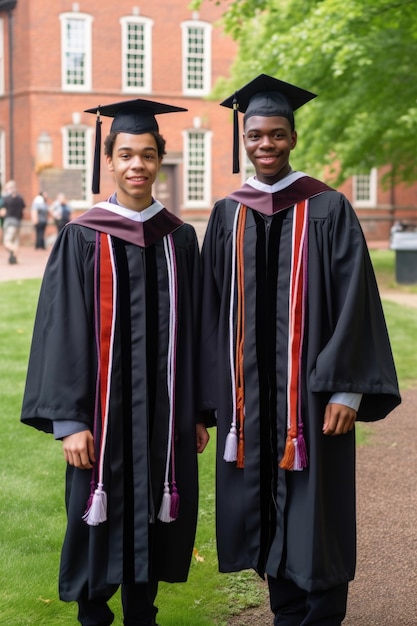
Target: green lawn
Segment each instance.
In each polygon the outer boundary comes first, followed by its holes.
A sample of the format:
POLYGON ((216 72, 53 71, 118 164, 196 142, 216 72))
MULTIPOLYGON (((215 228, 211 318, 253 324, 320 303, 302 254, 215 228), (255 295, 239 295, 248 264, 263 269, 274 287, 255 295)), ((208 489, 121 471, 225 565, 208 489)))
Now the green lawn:
MULTIPOLYGON (((63 626, 76 624, 76 605, 59 602, 57 595, 57 576, 60 552, 65 525, 64 496, 64 479, 65 465, 60 444, 51 437, 18 423, 34 315, 40 284, 39 279, 17 282, 0 283, 0 394, 2 425, 2 435, 0 443, 0 526, 1 530, 0 575, 0 626, 63 626)), ((231 576, 219 574, 217 570, 214 524, 214 477, 215 432, 205 453, 199 457, 201 484, 199 523, 189 580, 186 584, 171 585, 161 584, 158 600, 160 620, 165 626, 220 626, 225 624, 228 616, 248 606, 259 604, 263 593, 258 584, 258 577, 251 572, 245 572, 231 576)), ((110 603, 116 615, 116 624, 122 624, 119 596, 110 603)))
MULTIPOLYGON (((417 383, 417 359, 415 353, 415 347, 417 343, 417 309, 396 305, 389 301, 383 301, 384 311, 389 332, 401 389, 413 386, 417 383)), ((417 285, 400 285, 395 282, 395 253, 390 250, 372 250, 371 257, 380 289, 389 291, 394 289, 406 293, 417 293, 417 285)))
MULTIPOLYGON (((76 624, 76 607, 72 604, 61 603, 57 597, 57 573, 65 520, 63 496, 65 466, 60 445, 50 437, 18 423, 35 308, 40 284, 39 280, 28 281, 0 283, 0 393, 2 428, 0 447, 0 543, 0 625, 5 626, 63 626, 76 624)), ((161 585, 158 601, 161 623, 165 626, 220 626, 226 624, 228 616, 249 606, 259 604, 265 596, 265 589, 258 584, 258 578, 251 572, 228 575, 218 574, 214 533, 214 431, 212 440, 205 453, 199 458, 201 483, 200 515, 194 555, 188 583, 179 585, 161 585)), ((384 307, 402 389, 417 383, 417 362, 414 351, 417 340, 417 314, 415 310, 384 301, 384 307)), ((378 277, 386 285, 393 285, 393 253, 372 254, 378 277)), ((117 617, 114 624, 121 624, 120 602, 117 595, 111 603, 117 617)), ((371 436, 367 427, 365 438, 371 436)))

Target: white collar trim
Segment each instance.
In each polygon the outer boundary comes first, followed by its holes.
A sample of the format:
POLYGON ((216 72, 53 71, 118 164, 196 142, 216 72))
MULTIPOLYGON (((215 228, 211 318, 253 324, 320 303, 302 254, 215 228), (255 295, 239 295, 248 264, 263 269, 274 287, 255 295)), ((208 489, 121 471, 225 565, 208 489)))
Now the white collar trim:
POLYGON ((142 211, 135 211, 127 208, 120 205, 104 201, 98 203, 94 206, 96 207, 110 211, 123 217, 138 222, 146 222, 160 212, 164 207, 159 201, 155 200, 151 205, 142 211))
POLYGON ((301 178, 308 175, 303 172, 290 172, 287 176, 273 184, 274 185, 269 185, 261 182, 253 176, 248 179, 245 183, 262 192, 267 193, 274 193, 283 190, 296 181, 301 178))

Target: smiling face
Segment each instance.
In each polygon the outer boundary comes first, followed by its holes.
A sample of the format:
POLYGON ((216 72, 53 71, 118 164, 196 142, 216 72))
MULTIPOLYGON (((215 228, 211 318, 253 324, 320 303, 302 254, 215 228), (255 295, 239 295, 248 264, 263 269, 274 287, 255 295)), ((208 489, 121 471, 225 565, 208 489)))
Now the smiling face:
POLYGON ((289 157, 291 151, 297 143, 297 134, 291 127, 289 120, 285 117, 277 116, 266 117, 262 116, 251 116, 245 123, 245 132, 243 136, 245 148, 248 156, 255 168, 257 179, 261 182, 271 185, 286 176, 290 171, 289 157))
POLYGON ((155 137, 150 133, 136 135, 119 132, 114 143, 111 156, 106 156, 108 168, 114 174, 117 190, 118 202, 131 210, 142 211, 152 204, 152 187, 162 163, 162 156, 158 156, 158 149, 155 137))

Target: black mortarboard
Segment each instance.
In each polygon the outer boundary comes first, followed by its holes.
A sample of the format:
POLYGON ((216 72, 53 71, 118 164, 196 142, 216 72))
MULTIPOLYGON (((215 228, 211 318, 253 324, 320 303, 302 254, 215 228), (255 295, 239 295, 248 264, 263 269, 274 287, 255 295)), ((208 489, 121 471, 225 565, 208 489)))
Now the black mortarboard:
POLYGON ((314 98, 316 94, 303 89, 265 74, 260 75, 219 104, 232 109, 234 113, 233 124, 233 173, 239 173, 239 134, 238 111, 245 113, 244 120, 246 121, 249 117, 256 116, 268 117, 273 116, 282 116, 288 118, 293 128, 294 124, 293 112, 314 98))
POLYGON ((100 166, 101 144, 101 115, 114 118, 109 132, 122 132, 132 134, 144 134, 153 131, 159 131, 158 123, 155 118, 155 115, 166 113, 179 112, 184 112, 189 109, 143 99, 135 99, 133 100, 123 101, 93 108, 85 110, 85 112, 96 114, 96 134, 93 173, 93 181, 92 190, 93 194, 99 193, 100 166))

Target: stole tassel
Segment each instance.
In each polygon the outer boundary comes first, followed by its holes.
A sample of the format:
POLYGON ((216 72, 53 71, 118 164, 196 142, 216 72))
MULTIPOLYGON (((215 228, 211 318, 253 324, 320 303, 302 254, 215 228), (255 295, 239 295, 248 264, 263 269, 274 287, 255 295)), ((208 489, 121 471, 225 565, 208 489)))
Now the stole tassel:
POLYGON ((294 469, 300 471, 307 467, 308 463, 308 459, 306 445, 305 440, 302 433, 297 436, 296 455, 294 465, 294 469))
POLYGON ((236 467, 242 469, 244 465, 245 456, 244 451, 244 425, 245 413, 243 357, 244 339, 244 268, 243 247, 247 208, 243 205, 238 205, 235 214, 233 226, 232 257, 233 262, 232 269, 230 296, 229 323, 229 349, 233 411, 233 417, 230 429, 225 442, 223 458, 226 462, 236 462, 236 467), (233 318, 235 285, 237 285, 236 345, 234 355, 233 336, 233 318))
POLYGON ((169 483, 165 481, 164 486, 164 491, 163 495, 160 509, 158 514, 158 518, 161 522, 168 523, 172 522, 173 520, 170 513, 171 511, 171 496, 169 488, 169 483))
POLYGON ((179 511, 180 499, 175 480, 174 482, 173 480, 172 485, 171 501, 170 510, 170 516, 172 520, 174 520, 178 519, 179 515, 179 511))
POLYGON ((295 452, 295 440, 292 436, 288 436, 286 442, 283 458, 279 464, 279 468, 287 470, 294 470, 295 452))
POLYGON ((225 447, 223 458, 226 462, 233 462, 237 460, 238 440, 236 427, 233 423, 226 438, 225 447))
POLYGON ((168 440, 166 458, 164 488, 160 509, 157 517, 161 522, 170 523, 176 520, 179 515, 179 509, 180 499, 175 478, 175 398, 176 372, 177 326, 177 268, 176 263, 175 248, 172 233, 163 238, 165 255, 167 265, 170 309, 169 322, 169 340, 168 351, 167 386, 169 401, 169 419, 168 440), (169 482, 169 473, 171 465, 171 478, 172 492, 170 491, 169 482))
POLYGON ((244 440, 243 434, 241 434, 239 438, 237 454, 237 458, 236 467, 240 469, 244 468, 245 455, 245 451, 244 440))
POLYGON ((237 432, 236 405, 236 376, 234 356, 233 335, 233 309, 234 293, 236 281, 236 261, 235 263, 237 236, 237 226, 240 210, 239 204, 235 213, 232 234, 232 266, 229 311, 229 353, 231 382, 232 408, 232 420, 230 429, 226 438, 223 456, 224 461, 229 462, 235 462, 237 458, 238 439, 237 432))
POLYGON ((303 424, 301 410, 301 368, 303 348, 305 317, 305 302, 307 286, 308 236, 308 200, 295 204, 293 216, 292 251, 290 278, 289 307, 288 369, 287 396, 287 438, 283 457, 279 464, 280 469, 300 471, 307 467, 307 453, 305 441, 303 435, 303 424))
POLYGON ((236 467, 243 470, 245 463, 245 437, 244 432, 245 410, 244 367, 244 341, 245 319, 244 275, 244 257, 243 253, 244 235, 246 220, 246 207, 242 205, 237 226, 237 239, 236 243, 237 261, 237 317, 236 340, 236 417, 239 430, 239 436, 236 467))
POLYGON ((93 496, 90 508, 87 510, 83 516, 83 520, 90 526, 96 526, 103 522, 107 520, 107 495, 103 488, 103 484, 99 483, 93 495, 93 496))
POLYGON ((95 314, 100 316, 100 336, 96 335, 96 340, 98 348, 98 374, 96 390, 96 398, 94 416, 94 437, 96 441, 99 437, 98 466, 98 482, 93 494, 96 466, 93 467, 93 479, 90 484, 91 490, 85 513, 82 518, 89 526, 97 526, 107 520, 107 495, 103 488, 104 462, 109 414, 109 404, 113 356, 113 349, 115 326, 115 304, 117 297, 117 282, 110 234, 100 233, 100 237, 96 239, 96 255, 97 255, 98 240, 100 240, 100 277, 100 305, 98 311, 97 293, 98 268, 97 261, 99 256, 96 256, 94 273, 95 277, 95 314), (101 398, 101 434, 98 436, 98 423, 99 419, 98 402, 99 394, 101 398))
POLYGON ((86 505, 86 509, 84 515, 85 516, 86 516, 92 505, 94 495, 95 491, 95 487, 96 483, 95 480, 91 480, 90 483, 90 495, 86 505))

